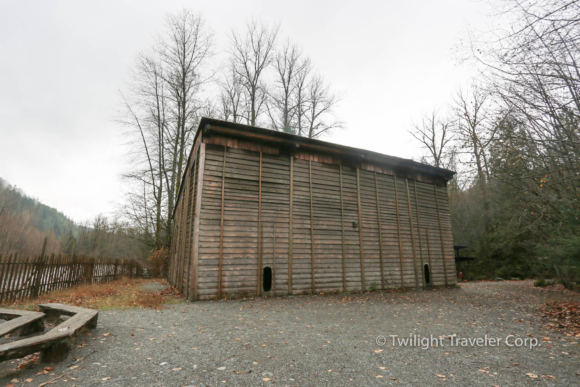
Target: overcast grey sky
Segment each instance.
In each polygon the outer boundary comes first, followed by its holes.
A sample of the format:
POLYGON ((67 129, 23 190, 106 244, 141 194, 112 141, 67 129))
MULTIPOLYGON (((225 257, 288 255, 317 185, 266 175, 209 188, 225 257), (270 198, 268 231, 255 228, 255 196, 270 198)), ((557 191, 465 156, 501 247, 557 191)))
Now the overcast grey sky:
POLYGON ((446 105, 455 89, 469 80, 470 68, 457 65, 452 51, 469 27, 482 30, 488 24, 486 3, 471 0, 351 1, 144 1, 22 1, 0 0, 0 176, 46 204, 55 207, 76 221, 82 221, 100 213, 110 214, 121 200, 123 188, 119 176, 127 168, 121 128, 114 121, 119 92, 129 79, 129 72, 137 54, 152 45, 155 33, 162 30, 165 14, 187 8, 203 14, 216 35, 216 60, 223 58, 231 28, 241 28, 248 18, 253 17, 272 23, 281 22, 281 36, 301 45, 323 75, 343 96, 338 113, 348 127, 326 140, 407 158, 417 157, 420 151, 405 130, 426 111, 446 105))

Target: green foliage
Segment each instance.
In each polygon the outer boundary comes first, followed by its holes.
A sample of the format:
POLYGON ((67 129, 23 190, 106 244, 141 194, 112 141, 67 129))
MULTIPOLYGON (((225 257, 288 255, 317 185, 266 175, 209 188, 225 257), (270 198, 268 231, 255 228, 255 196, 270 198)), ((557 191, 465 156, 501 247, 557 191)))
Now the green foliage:
POLYGON ((547 286, 547 284, 545 280, 543 279, 539 279, 535 281, 534 284, 535 287, 543 287, 547 286))

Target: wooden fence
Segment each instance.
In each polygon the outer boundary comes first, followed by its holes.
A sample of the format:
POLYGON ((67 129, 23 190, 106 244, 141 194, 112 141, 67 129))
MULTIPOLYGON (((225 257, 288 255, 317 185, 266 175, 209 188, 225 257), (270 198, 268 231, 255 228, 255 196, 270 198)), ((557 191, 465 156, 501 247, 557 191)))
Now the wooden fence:
POLYGON ((35 298, 50 291, 66 289, 79 284, 89 284, 109 282, 122 276, 131 277, 142 277, 143 267, 141 263, 135 260, 128 260, 99 257, 56 254, 49 255, 27 256, 17 253, 0 254, 0 304, 8 304, 23 298, 35 298))

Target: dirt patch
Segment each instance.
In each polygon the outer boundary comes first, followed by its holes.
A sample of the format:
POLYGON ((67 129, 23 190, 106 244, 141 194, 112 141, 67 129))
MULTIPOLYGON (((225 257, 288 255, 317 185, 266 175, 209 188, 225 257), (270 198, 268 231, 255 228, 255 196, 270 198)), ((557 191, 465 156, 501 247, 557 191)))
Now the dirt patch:
POLYGON ((159 309, 165 303, 173 303, 183 300, 182 296, 164 280, 136 279, 123 278, 118 280, 102 284, 83 285, 63 290, 51 292, 43 295, 35 300, 20 300, 8 306, 15 309, 36 310, 39 303, 60 303, 100 310, 130 308, 148 308, 159 309))

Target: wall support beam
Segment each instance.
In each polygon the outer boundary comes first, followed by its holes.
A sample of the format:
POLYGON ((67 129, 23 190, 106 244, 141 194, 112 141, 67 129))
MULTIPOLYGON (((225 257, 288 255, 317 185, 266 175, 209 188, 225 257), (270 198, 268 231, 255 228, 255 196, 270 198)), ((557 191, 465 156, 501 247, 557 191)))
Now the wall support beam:
POLYGON ((259 188, 258 223, 258 257, 257 280, 257 295, 259 296, 261 295, 262 269, 262 236, 261 215, 262 193, 262 151, 260 151, 259 166, 259 188))
POLYGON ((434 187, 436 203, 437 214, 439 229, 440 239, 443 264, 445 277, 445 284, 447 287, 448 283, 448 276, 447 272, 446 261, 443 236, 442 229, 440 214, 438 199, 437 188, 435 184, 434 187))
POLYGON ((194 233, 193 252, 191 266, 190 270, 191 282, 189 296, 189 301, 194 301, 199 299, 198 294, 198 272, 199 250, 200 225, 201 221, 201 212, 203 193, 205 162, 206 155, 205 154, 205 143, 201 143, 199 150, 197 171, 197 191, 195 201, 194 226, 194 233))
POLYGON ((364 248, 363 244, 362 221, 361 203, 360 192, 360 177, 359 179, 360 172, 358 168, 356 169, 357 191, 358 212, 359 224, 359 235, 360 257, 361 283, 361 289, 363 292, 366 288, 365 284, 364 261, 364 248))
POLYGON ((312 169, 311 167, 312 163, 309 159, 309 176, 310 198, 310 214, 311 248, 311 272, 312 292, 315 293, 315 276, 314 253, 314 239, 313 241, 314 233, 314 229, 313 206, 313 202, 312 179, 312 169))
POLYGON ((377 217, 378 227, 379 242, 380 260, 381 280, 381 284, 383 291, 385 288, 384 265, 383 248, 382 233, 380 208, 378 183, 377 172, 374 173, 375 180, 376 202, 377 217))
POLYGON ((182 213, 181 227, 182 229, 180 233, 181 235, 181 252, 180 267, 178 281, 180 291, 185 294, 187 293, 187 290, 185 289, 184 276, 185 259, 187 254, 186 248, 185 248, 187 237, 187 215, 189 208, 189 201, 190 191, 189 193, 190 180, 188 177, 188 171, 186 171, 186 181, 184 190, 183 194, 182 213))
POLYGON ((415 179, 413 182, 414 184, 415 209, 416 209, 417 224, 419 240, 419 247, 420 265, 422 272, 423 283, 424 287, 426 285, 424 272, 423 271, 424 264, 423 255, 422 239, 421 232, 421 227, 418 202, 417 187, 417 185, 415 179))
POLYGON ((426 234, 427 250, 428 254, 429 268, 431 276, 431 283, 433 280, 433 274, 432 276, 433 271, 433 267, 431 257, 430 241, 429 230, 425 228, 426 234))
POLYGON ((290 158, 290 193, 289 216, 289 236, 288 275, 288 294, 292 294, 292 281, 293 259, 293 179, 293 174, 294 158, 292 155, 290 158))
POLYGON ((404 268, 403 262, 402 243, 401 239, 400 220, 398 201, 398 196, 397 179, 395 175, 394 177, 395 199, 396 209, 397 227, 398 237, 399 253, 400 261, 401 281, 401 285, 403 289, 405 288, 403 267, 404 268))
POLYGON ((405 179, 408 206, 411 235, 412 247, 415 275, 415 282, 416 288, 419 288, 418 274, 417 261, 415 243, 415 238, 413 220, 411 203, 409 190, 408 179, 405 179))
MULTIPOLYGON (((187 263, 188 271, 187 281, 186 285, 187 293, 185 294, 186 298, 189 296, 190 287, 191 279, 191 271, 192 267, 191 263, 192 259, 194 242, 194 229, 195 207, 195 197, 193 197, 192 202, 190 232, 190 246, 187 263)), ((193 189, 190 189, 195 196, 195 190, 197 182, 197 168, 198 164, 197 151, 196 149, 194 152, 194 162, 192 167, 193 171, 193 189)))
POLYGON ((346 265, 345 242, 344 218, 343 192, 342 165, 339 165, 340 183, 341 218, 342 245, 342 266, 343 288, 343 292, 346 291, 346 265))
POLYGON ((225 190, 225 175, 226 167, 227 147, 224 146, 223 160, 222 177, 221 203, 220 229, 220 239, 219 254, 218 277, 218 299, 221 299, 222 293, 222 271, 223 249, 224 227, 224 212, 225 190))
POLYGON ((274 221, 273 226, 273 273, 272 277, 273 283, 273 288, 274 296, 277 296, 276 281, 277 270, 276 269, 276 224, 274 221))

